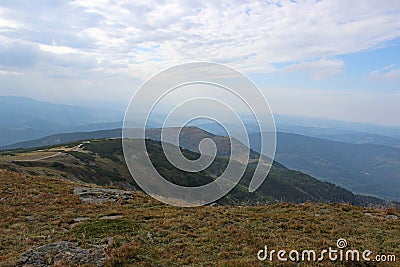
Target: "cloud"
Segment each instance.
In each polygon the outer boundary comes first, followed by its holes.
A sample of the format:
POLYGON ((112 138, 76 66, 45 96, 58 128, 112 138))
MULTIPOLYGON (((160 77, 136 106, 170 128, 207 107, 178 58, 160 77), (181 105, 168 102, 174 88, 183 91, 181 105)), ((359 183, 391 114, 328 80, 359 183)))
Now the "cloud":
POLYGON ((0 75, 21 75, 24 73, 18 72, 8 71, 4 71, 0 70, 0 75))
POLYGON ((394 65, 390 65, 378 70, 373 71, 367 76, 369 79, 381 81, 396 82, 400 82, 400 68, 396 68, 394 65))
POLYGON ((311 74, 312 78, 318 80, 322 79, 342 73, 344 64, 343 60, 334 60, 323 59, 316 61, 305 61, 298 63, 292 64, 283 68, 281 71, 284 72, 297 72, 311 74))
POLYGON ((88 74, 97 68, 97 61, 95 57, 73 52, 69 49, 55 47, 52 49, 47 46, 38 45, 33 43, 21 40, 17 40, 5 37, 0 38, 0 67, 4 73, 29 72, 36 73, 34 72, 46 73, 51 77, 56 77, 60 75, 72 78, 77 75, 81 77, 88 74))
POLYGON ((27 42, 17 41, 7 38, 0 38, 0 66, 5 67, 13 67, 18 68, 18 67, 22 68, 27 67, 34 65, 37 59, 38 53, 40 53, 40 49, 36 46, 27 42))
MULTIPOLYGON (((0 33, 9 38, 23 40, 42 47, 51 46, 53 42, 79 57, 83 55, 96 58, 99 70, 109 73, 123 73, 138 77, 145 78, 166 67, 182 62, 210 60, 227 64, 247 72, 274 72, 274 63, 302 62, 291 70, 312 68, 312 64, 322 64, 326 71, 318 74, 310 74, 317 78, 334 75, 338 69, 335 61, 330 68, 327 60, 323 60, 319 63, 309 63, 317 58, 331 58, 338 55, 354 53, 383 46, 386 42, 400 37, 400 25, 398 21, 400 10, 400 1, 345 1, 327 0, 321 1, 307 0, 294 2, 290 1, 244 1, 240 0, 210 1, 156 0, 143 2, 139 1, 84 0, 68 1, 28 1, 4 0, 0 12, 1 16, 0 33), (5 27, 7 20, 13 27, 5 27)), ((48 53, 58 53, 54 50, 48 53)))

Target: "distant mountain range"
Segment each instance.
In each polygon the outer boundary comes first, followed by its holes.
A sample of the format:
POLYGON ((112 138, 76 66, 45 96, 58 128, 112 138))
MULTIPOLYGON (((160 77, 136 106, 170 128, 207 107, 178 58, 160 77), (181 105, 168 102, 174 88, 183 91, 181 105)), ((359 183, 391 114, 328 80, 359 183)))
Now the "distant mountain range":
MULTIPOLYGON (((123 105, 117 107, 109 105, 93 107, 71 105, 55 104, 24 97, 8 96, 0 96, 0 146, 31 140, 58 133, 93 131, 121 128, 124 115, 123 105)), ((367 124, 320 119, 274 114, 277 130, 281 132, 296 133, 336 141, 342 141, 352 143, 370 143, 391 146, 400 147, 400 128, 367 124)), ((190 124, 217 135, 225 135, 226 133, 213 123, 207 123, 196 120, 190 124)), ((147 123, 147 128, 161 128, 166 114, 152 114, 151 121, 147 123)), ((252 119, 245 116, 245 125, 249 133, 253 133, 261 131, 252 119)), ((132 125, 141 126, 132 122, 128 122, 132 125)))
POLYGON ((122 127, 122 123, 116 123, 116 121, 122 121, 123 115, 118 111, 106 108, 88 108, 79 106, 56 104, 45 102, 23 97, 5 96, 0 96, 0 146, 22 141, 25 141, 38 138, 52 134, 65 132, 88 131, 92 131, 102 129, 118 128, 122 127))
MULTIPOLYGON (((400 148, 400 137, 398 138, 375 133, 354 131, 355 130, 349 130, 333 128, 306 126, 291 124, 290 125, 277 122, 276 125, 276 131, 281 132, 290 133, 303 135, 335 141, 345 142, 355 144, 375 144, 396 147, 400 148)), ((219 125, 215 123, 203 123, 193 123, 192 125, 214 134, 223 136, 227 135, 226 131, 219 125)), ((256 133, 261 131, 258 126, 250 122, 245 122, 244 125, 248 133, 256 133)), ((397 136, 397 130, 392 131, 393 136, 397 136)), ((400 130, 398 130, 399 134, 400 130)))
MULTIPOLYGON (((396 147, 400 148, 400 138, 396 138, 380 134, 347 130, 331 128, 313 127, 302 126, 296 125, 278 125, 277 130, 281 132, 292 133, 298 134, 325 139, 327 140, 345 142, 355 144, 375 144, 396 147)), ((394 132, 393 134, 395 137, 396 135, 394 132)))
POLYGON ((50 146, 54 146, 54 145, 66 143, 74 141, 91 139, 104 138, 120 138, 122 135, 122 129, 112 129, 110 130, 104 130, 85 132, 75 132, 71 133, 55 134, 37 139, 26 141, 0 147, 0 150, 4 150, 24 148, 30 148, 50 146))
MULTIPOLYGON (((325 181, 331 182, 358 193, 368 194, 390 199, 400 200, 400 151, 400 132, 398 128, 358 123, 353 123, 289 116, 275 115, 278 132, 277 137, 278 143, 277 147, 276 160, 289 168, 299 170, 325 181)), ((89 108, 77 106, 55 104, 22 97, 2 97, 0 99, 0 149, 24 148, 53 145, 78 140, 84 140, 94 138, 100 138, 121 137, 122 115, 121 111, 105 108, 89 108)), ((206 137, 214 139, 219 146, 219 157, 230 152, 227 148, 231 141, 241 145, 237 140, 221 137, 227 134, 222 128, 214 123, 206 123, 197 121, 192 123, 192 127, 181 136, 181 146, 194 151, 198 151, 198 140, 206 137), (198 128, 205 130, 201 132, 198 128)), ((246 120, 245 125, 250 135, 250 145, 254 152, 259 151, 259 145, 256 137, 260 129, 250 120, 246 120)), ((155 119, 148 124, 148 138, 159 140, 160 131, 152 128, 160 127, 164 115, 156 114, 155 119)), ((128 123, 133 127, 140 126, 132 122, 128 123)))
POLYGON ((274 116, 278 131, 291 132, 308 135, 311 133, 316 134, 327 134, 332 133, 336 134, 359 133, 381 135, 398 139, 400 139, 400 126, 391 126, 379 125, 367 123, 351 122, 317 118, 288 115, 274 114, 274 116), (309 132, 298 132, 305 129, 309 132))
MULTIPOLYGON (((277 148, 275 160, 288 168, 298 170, 325 181, 328 181, 357 193, 370 195, 400 201, 400 149, 386 146, 366 144, 352 144, 288 133, 277 133, 277 148)), ((7 146, 0 149, 12 149, 45 146, 80 140, 99 138, 121 138, 121 129, 99 131, 59 134, 39 139, 7 146)), ((210 138, 217 142, 218 156, 227 156, 230 152, 230 138, 215 135, 195 127, 186 127, 180 135, 180 146, 193 151, 198 151, 198 144, 201 139, 210 138)), ((255 134, 250 134, 251 157, 256 159, 259 145, 255 134)), ((160 129, 148 129, 146 137, 155 140, 160 140, 160 129)), ((236 140, 232 139, 237 146, 244 145, 236 140)))

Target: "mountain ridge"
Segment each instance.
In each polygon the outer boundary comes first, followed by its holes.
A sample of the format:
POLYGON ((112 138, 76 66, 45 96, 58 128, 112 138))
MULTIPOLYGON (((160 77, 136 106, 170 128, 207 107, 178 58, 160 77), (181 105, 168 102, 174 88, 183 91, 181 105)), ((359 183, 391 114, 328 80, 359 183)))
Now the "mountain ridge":
MULTIPOLYGON (((331 141, 320 138, 309 137, 298 134, 284 133, 277 132, 278 142, 275 160, 291 169, 299 170, 319 179, 337 184, 357 193, 364 194, 397 200, 400 194, 395 191, 400 189, 400 185, 396 185, 396 181, 399 182, 396 173, 400 173, 400 150, 396 148, 379 145, 367 144, 351 144, 344 142, 331 141), (381 181, 378 177, 387 177, 381 181), (371 168, 376 171, 370 171, 371 168)), ((74 133, 56 135, 48 140, 46 138, 18 144, 0 149, 15 148, 19 146, 24 147, 51 145, 58 142, 48 142, 60 138, 58 143, 93 138, 116 138, 121 136, 121 129, 114 129, 94 132, 74 133)), ((196 129, 196 134, 186 134, 182 140, 181 146, 194 151, 198 151, 198 142, 201 138, 208 137, 212 137, 210 133, 196 129), (198 141, 193 142, 194 138, 198 141)), ((148 138, 159 140, 160 129, 148 129, 148 138)), ((250 138, 250 144, 253 150, 257 152, 258 148, 255 138, 250 138)), ((221 147, 226 149, 228 143, 226 138, 217 137, 224 141, 225 145, 221 147)), ((219 152, 226 155, 229 151, 219 152)))
MULTIPOLYGON (((112 139, 96 139, 74 142, 49 148, 7 151, 1 152, 0 161, 0 168, 27 172, 31 174, 63 177, 71 180, 102 185, 112 185, 127 189, 138 189, 137 184, 132 179, 123 159, 121 138, 112 139)), ((250 181, 254 168, 249 165, 239 184, 218 203, 234 205, 245 203, 252 205, 285 201, 299 203, 310 201, 315 202, 347 202, 356 205, 386 205, 390 202, 367 196, 356 195, 349 191, 330 183, 320 181, 310 176, 297 171, 290 170, 279 164, 274 164, 266 180, 255 193, 249 193, 247 187, 250 181)), ((162 151, 161 142, 148 139, 146 141, 149 155, 156 169, 167 179, 176 184, 187 186, 198 186, 210 182, 224 170, 228 161, 223 157, 217 157, 211 166, 199 173, 188 173, 175 169, 168 161, 162 151)), ((185 156, 192 159, 197 158, 200 154, 185 149, 181 149, 185 156)))

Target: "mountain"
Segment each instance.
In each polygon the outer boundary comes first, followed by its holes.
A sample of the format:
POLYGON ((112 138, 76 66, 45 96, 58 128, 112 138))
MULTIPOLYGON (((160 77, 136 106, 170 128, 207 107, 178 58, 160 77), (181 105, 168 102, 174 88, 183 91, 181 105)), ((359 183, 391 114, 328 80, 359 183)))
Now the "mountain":
MULTIPOLYGON (((352 144, 321 139, 294 134, 277 132, 277 146, 275 158, 276 161, 291 169, 298 170, 325 181, 338 185, 356 193, 376 196, 393 200, 400 201, 400 148, 389 147, 380 145, 366 144, 352 144)), ((182 129, 180 137, 180 146, 187 149, 198 152, 198 145, 200 141, 205 138, 213 139, 216 142, 219 156, 225 156, 230 154, 230 142, 232 141, 234 146, 244 149, 244 145, 237 141, 236 139, 222 136, 217 136, 195 127, 186 127, 182 129)), ((250 158, 255 160, 258 156, 256 152, 260 152, 257 134, 250 134, 249 138, 251 150, 250 158)), ((159 129, 151 129, 147 137, 155 140, 159 140, 159 129)))
MULTIPOLYGON (((278 132, 277 135, 277 146, 275 160, 288 168, 301 171, 319 179, 333 183, 356 193, 370 195, 393 200, 400 201, 400 148, 391 147, 371 144, 353 144, 342 142, 332 141, 295 134, 278 132)), ((196 151, 198 149, 196 145, 201 138, 212 138, 213 134, 206 132, 194 127, 189 127, 181 133, 180 145, 185 148, 196 151)), ((260 151, 259 141, 257 132, 249 135, 250 146, 253 154, 260 151)), ((229 146, 224 146, 220 145, 218 151, 219 155, 225 155, 230 153, 229 146)), ((220 136, 214 140, 218 143, 228 143, 231 138, 220 136)), ((206 124, 211 128, 212 127, 217 133, 221 133, 221 128, 213 124, 206 124)))
POLYGON ((356 144, 374 144, 394 147, 399 148, 400 148, 400 139, 387 136, 368 133, 350 133, 346 134, 329 134, 317 135, 314 137, 318 137, 324 139, 335 141, 351 143, 356 144))
POLYGON ((282 132, 298 134, 325 139, 333 141, 345 142, 355 144, 375 144, 396 147, 400 147, 400 138, 396 138, 380 134, 371 133, 365 132, 361 132, 331 128, 315 127, 311 127, 295 125, 279 125, 276 129, 280 132, 282 132))
MULTIPOLYGON (((5 150, 23 148, 30 148, 55 145, 74 141, 98 138, 117 138, 122 136, 122 129, 113 129, 111 130, 104 130, 88 132, 81 132, 57 134, 33 140, 22 142, 0 147, 0 150, 5 150)), ((195 152, 199 152, 199 149, 198 145, 202 139, 208 138, 214 140, 217 145, 217 156, 230 156, 230 149, 231 141, 233 142, 233 146, 238 150, 239 154, 247 151, 246 147, 234 138, 232 139, 222 136, 215 135, 196 127, 184 127, 180 133, 180 145, 184 148, 195 152)), ((146 138, 159 141, 161 140, 161 128, 151 128, 146 130, 146 138)), ((175 127, 163 129, 167 136, 173 136, 178 134, 181 128, 175 127)), ((130 135, 135 138, 139 138, 139 129, 131 129, 130 135)), ((253 159, 258 157, 258 153, 250 150, 250 155, 253 159)), ((241 156, 236 154, 237 158, 241 156)))
POLYGON ((91 139, 100 138, 116 138, 122 136, 122 129, 112 129, 110 130, 104 130, 85 132, 80 132, 57 134, 46 136, 41 138, 28 141, 20 142, 13 144, 0 147, 0 150, 5 150, 26 148, 30 148, 48 146, 54 146, 54 145, 66 143, 74 141, 91 139))
MULTIPOLYGON (((98 139, 74 142, 40 149, 18 150, 1 152, 0 161, 0 168, 9 170, 27 172, 33 175, 43 175, 55 177, 63 177, 71 180, 102 185, 113 185, 128 189, 139 189, 129 173, 123 157, 121 139, 115 139, 98 139)), ((248 193, 248 185, 255 169, 248 165, 244 176, 239 183, 228 195, 221 199, 218 203, 234 205, 247 203, 252 204, 272 203, 278 201, 284 201, 300 203, 309 201, 316 202, 345 202, 357 205, 380 204, 386 204, 386 202, 375 198, 356 195, 347 190, 329 183, 320 181, 306 174, 288 169, 279 164, 274 164, 265 182, 253 193, 248 193)), ((209 183, 224 170, 228 161, 223 157, 217 157, 207 169, 198 173, 190 173, 179 170, 172 166, 163 154, 161 143, 147 139, 146 144, 149 155, 156 169, 168 180, 177 184, 188 186, 196 186, 209 183)), ((183 153, 186 157, 194 159, 199 157, 198 153, 183 149, 183 153)))
MULTIPOLYGON (((98 130, 117 125, 115 123, 107 124, 101 124, 105 122, 122 121, 123 113, 107 108, 93 108, 70 105, 55 104, 23 97, 7 96, 0 96, 0 146, 23 141, 39 138, 44 136, 62 132, 70 132, 88 130, 98 130)), ((120 123, 117 127, 121 127, 120 123)))
MULTIPOLYGON (((398 148, 369 144, 352 144, 327 140, 295 134, 285 133, 277 133, 277 148, 275 158, 276 160, 289 168, 298 170, 325 181, 328 181, 357 193, 371 195, 396 200, 400 200, 400 149, 398 148)), ((257 134, 250 134, 250 140, 251 146, 255 151, 259 151, 259 142, 257 142, 257 134)))
MULTIPOLYGON (((124 111, 120 108, 110 108, 111 105, 95 106, 83 106, 56 104, 24 97, 8 96, 0 96, 0 146, 27 141, 45 136, 61 133, 67 133, 104 130, 121 128, 124 111)), ((369 143, 389 146, 400 147, 400 128, 361 123, 357 123, 293 116, 274 114, 278 131, 294 133, 336 141, 341 141, 353 143, 369 143)), ((225 131, 218 126, 206 120, 195 120, 188 126, 194 126, 218 135, 226 135, 225 131)), ((165 119, 166 114, 152 114, 151 120, 148 124, 147 128, 161 128, 165 119)), ((243 122, 249 134, 261 131, 250 117, 243 122)), ((141 127, 133 122, 134 127, 141 127)))
MULTIPOLYGON (((298 125, 296 122, 290 120, 291 124, 285 124, 278 122, 276 124, 276 130, 279 132, 291 133, 298 134, 325 139, 333 141, 345 142, 355 144, 375 144, 396 147, 400 147, 400 134, 397 138, 385 135, 368 132, 362 132, 354 130, 323 127, 298 125)), ((195 122, 190 124, 213 134, 222 136, 226 136, 227 134, 223 127, 213 122, 195 122)), ((260 131, 259 127, 255 124, 251 122, 244 122, 244 126, 249 134, 259 133, 260 131)), ((391 132, 395 137, 397 132, 394 127, 391 132)), ((231 129, 235 129, 231 124, 231 129)), ((225 126, 230 124, 224 124, 225 126)), ((400 130, 398 130, 399 134, 400 130)))
MULTIPOLYGON (((302 116, 277 114, 273 114, 273 115, 277 130, 285 132, 293 132, 287 128, 290 128, 301 134, 303 133, 296 130, 312 130, 312 129, 319 131, 325 132, 325 129, 329 131, 333 130, 339 133, 364 133, 381 135, 398 139, 400 139, 400 126, 390 126, 367 123, 353 122, 328 119, 302 116)), ((216 133, 212 130, 221 130, 214 121, 207 119, 195 119, 189 123, 189 126, 195 126, 219 135, 225 135, 224 131, 216 133)), ((253 115, 242 113, 238 115, 242 118, 242 121, 249 133, 260 132, 258 124, 253 115)), ((155 127, 161 127, 167 115, 156 114, 158 115, 151 118, 159 125, 155 127)), ((229 125, 231 121, 222 121, 223 125, 229 125)), ((266 131, 266 129, 261 129, 261 131, 266 131)))
POLYGON ((327 119, 298 116, 288 115, 274 114, 274 117, 278 131, 282 131, 287 132, 287 129, 281 129, 286 127, 313 128, 323 131, 325 129, 332 130, 332 129, 341 133, 367 133, 381 135, 390 137, 400 139, 400 126, 389 126, 366 123, 354 122, 342 121, 327 119))
MULTIPOLYGON (((370 195, 399 201, 400 191, 400 152, 398 148, 367 144, 352 144, 327 140, 295 134, 285 133, 277 133, 277 148, 275 160, 288 168, 301 171, 319 179, 330 182, 357 193, 370 195)), ((34 147, 58 144, 78 140, 97 138, 116 138, 121 136, 121 130, 116 129, 94 132, 62 134, 0 148, 4 149, 34 147)), ((217 144, 218 156, 227 156, 230 152, 231 138, 215 135, 194 127, 183 128, 180 138, 180 147, 197 152, 199 141, 205 138, 213 139, 217 144)), ((256 134, 250 134, 251 151, 250 158, 254 161, 257 157, 259 146, 256 134)), ((147 138, 160 141, 160 129, 147 129, 147 138)), ((237 147, 244 146, 239 141, 232 139, 237 147)), ((170 131, 176 132, 178 128, 171 128, 170 131)))

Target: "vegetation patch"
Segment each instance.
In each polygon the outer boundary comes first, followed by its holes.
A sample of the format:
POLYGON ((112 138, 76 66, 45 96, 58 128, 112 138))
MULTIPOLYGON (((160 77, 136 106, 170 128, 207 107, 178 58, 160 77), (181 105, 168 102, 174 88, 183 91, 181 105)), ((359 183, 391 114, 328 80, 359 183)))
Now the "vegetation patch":
POLYGON ((83 162, 91 162, 95 160, 95 156, 92 155, 92 154, 80 152, 78 151, 67 151, 66 153, 71 155, 78 159, 79 160, 83 162))

